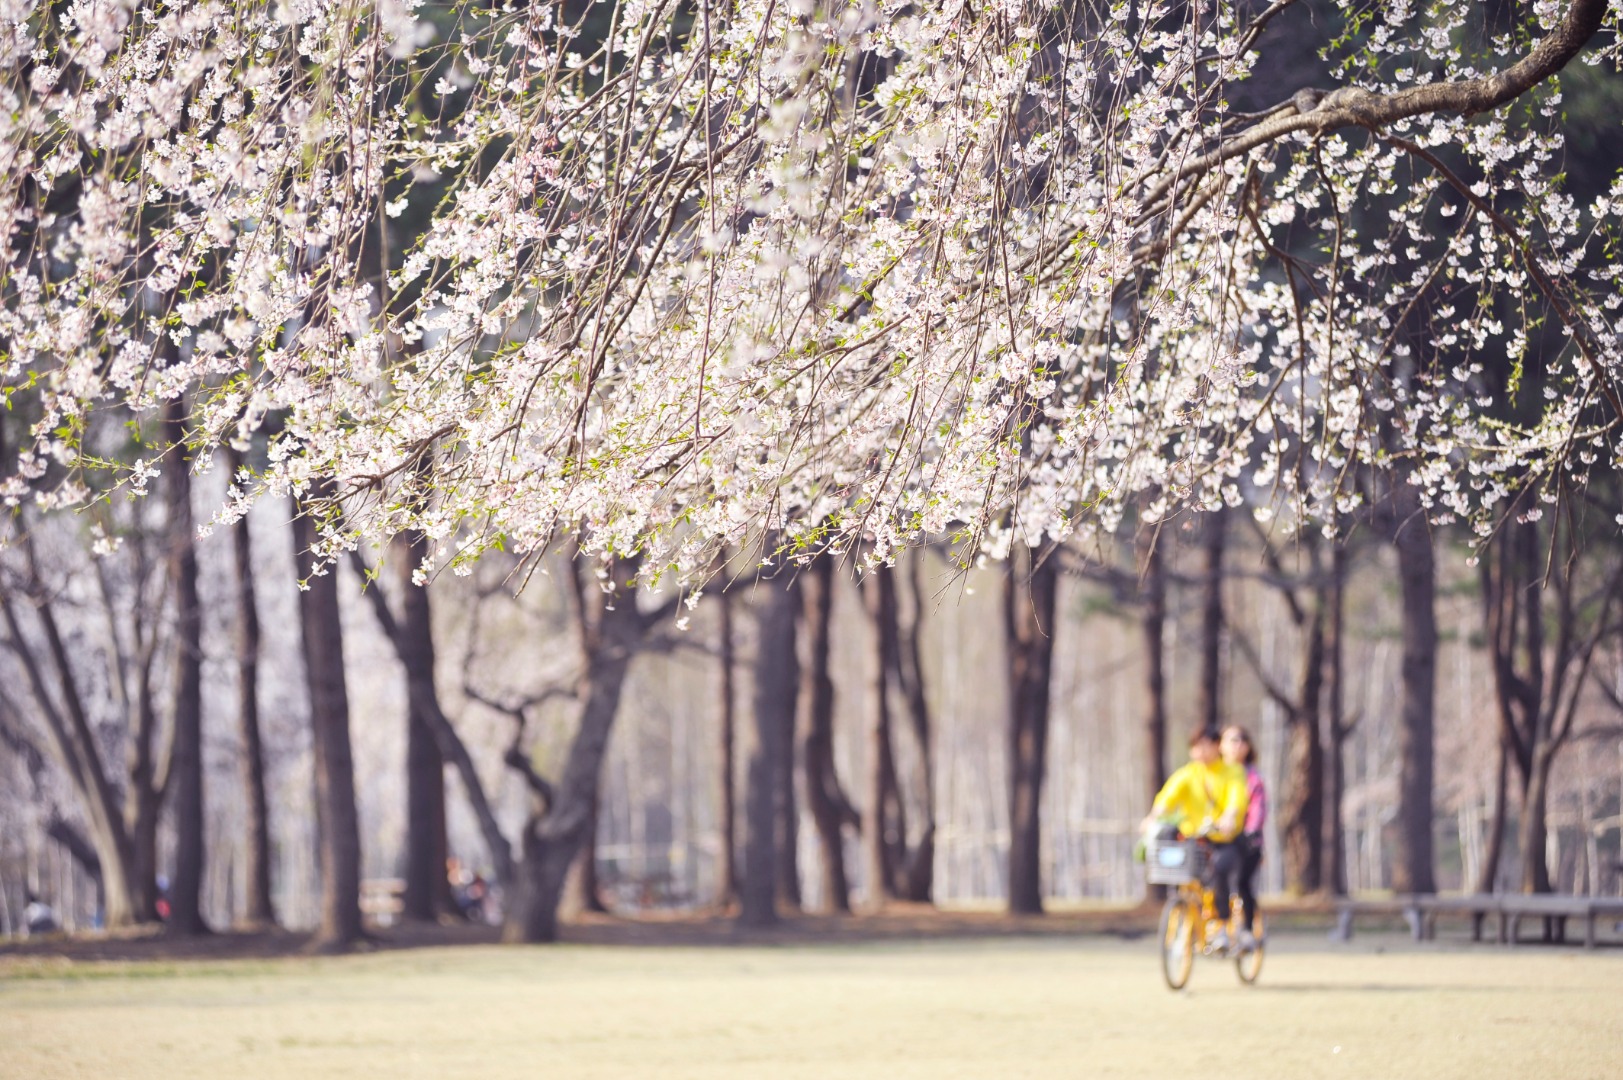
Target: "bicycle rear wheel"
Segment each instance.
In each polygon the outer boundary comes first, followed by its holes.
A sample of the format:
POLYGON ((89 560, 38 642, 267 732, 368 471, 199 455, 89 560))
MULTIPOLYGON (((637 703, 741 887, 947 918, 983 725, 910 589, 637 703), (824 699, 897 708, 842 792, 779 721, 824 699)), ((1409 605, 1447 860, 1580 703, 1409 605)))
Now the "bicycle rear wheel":
POLYGON ((1160 923, 1160 943, 1163 975, 1169 988, 1180 991, 1187 983, 1194 963, 1194 940, 1195 923, 1198 913, 1182 898, 1173 895, 1164 905, 1160 923))
POLYGON ((1256 942, 1254 948, 1241 954, 1236 957, 1236 970, 1241 981, 1246 984, 1253 984, 1260 973, 1264 957, 1265 929, 1263 913, 1257 910, 1253 917, 1253 932, 1256 942))

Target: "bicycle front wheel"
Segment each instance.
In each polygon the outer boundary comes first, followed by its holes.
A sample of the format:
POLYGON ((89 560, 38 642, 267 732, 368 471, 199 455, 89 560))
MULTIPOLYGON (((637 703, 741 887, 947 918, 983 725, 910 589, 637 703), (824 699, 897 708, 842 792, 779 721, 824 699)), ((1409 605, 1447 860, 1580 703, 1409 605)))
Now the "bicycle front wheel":
POLYGON ((1253 932, 1256 943, 1252 949, 1242 953, 1236 959, 1236 970, 1241 981, 1246 984, 1253 984, 1260 973, 1264 957, 1265 931, 1264 918, 1261 911, 1256 911, 1253 917, 1253 932))
POLYGON ((1160 923, 1160 941, 1163 976, 1170 989, 1180 990, 1187 984, 1194 961, 1194 941, 1195 923, 1198 913, 1182 898, 1173 895, 1164 905, 1160 923))

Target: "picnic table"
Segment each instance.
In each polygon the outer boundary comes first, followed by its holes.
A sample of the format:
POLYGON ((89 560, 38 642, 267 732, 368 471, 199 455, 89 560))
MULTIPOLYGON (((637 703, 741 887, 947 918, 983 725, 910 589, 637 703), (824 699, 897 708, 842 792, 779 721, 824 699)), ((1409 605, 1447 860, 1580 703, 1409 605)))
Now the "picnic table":
POLYGON ((1521 894, 1495 893, 1454 895, 1408 894, 1376 899, 1345 898, 1336 902, 1337 924, 1331 936, 1343 941, 1351 939, 1354 919, 1361 915, 1403 915, 1415 941, 1434 940, 1438 916, 1468 916, 1471 920, 1473 941, 1481 941, 1487 918, 1497 918, 1497 941, 1512 946, 1521 942, 1520 929, 1522 919, 1535 918, 1544 920, 1543 941, 1566 942, 1567 921, 1581 918, 1585 924, 1584 947, 1593 948, 1598 944, 1597 923, 1604 919, 1623 919, 1623 897, 1597 897, 1554 894, 1521 894))

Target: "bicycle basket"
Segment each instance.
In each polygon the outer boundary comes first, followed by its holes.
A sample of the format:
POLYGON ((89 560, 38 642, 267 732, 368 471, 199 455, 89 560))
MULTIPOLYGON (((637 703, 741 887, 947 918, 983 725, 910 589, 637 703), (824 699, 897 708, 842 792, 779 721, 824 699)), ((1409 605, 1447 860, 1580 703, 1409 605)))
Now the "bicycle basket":
POLYGON ((1146 867, 1148 884, 1176 885, 1198 880, 1203 869, 1204 849, 1193 840, 1157 840, 1149 841, 1146 851, 1146 867))

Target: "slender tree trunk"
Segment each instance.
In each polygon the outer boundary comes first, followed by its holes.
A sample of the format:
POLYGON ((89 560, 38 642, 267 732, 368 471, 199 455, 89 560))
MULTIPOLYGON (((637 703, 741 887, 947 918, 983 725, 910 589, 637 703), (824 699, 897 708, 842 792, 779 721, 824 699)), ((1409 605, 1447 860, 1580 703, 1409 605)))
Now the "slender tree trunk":
POLYGON ((795 715, 799 705, 790 713, 786 745, 777 763, 779 771, 774 791, 778 833, 778 900, 782 911, 797 912, 803 907, 798 857, 799 811, 795 782, 796 764, 795 715))
POLYGON ((1331 555, 1330 608, 1326 663, 1327 667, 1324 717, 1324 778, 1321 823, 1324 838, 1321 857, 1321 881, 1332 895, 1343 896, 1347 891, 1342 804, 1344 784, 1343 749, 1345 740, 1344 715, 1344 600, 1347 550, 1343 541, 1334 541, 1331 555))
POLYGON ((165 407, 165 439, 172 444, 164 474, 168 583, 175 606, 173 701, 169 795, 175 831, 175 859, 169 894, 170 906, 169 931, 181 934, 208 933, 201 909, 201 890, 204 873, 205 839, 204 771, 202 758, 201 615, 191 496, 191 454, 184 448, 186 399, 177 397, 165 407))
POLYGON ((152 659, 147 655, 139 660, 135 683, 134 723, 127 755, 128 780, 124 791, 124 818, 127 828, 131 898, 139 922, 157 920, 157 835, 161 809, 161 797, 153 746, 158 726, 151 685, 152 659))
POLYGON ((113 787, 110 782, 74 676, 69 656, 29 545, 28 549, 38 617, 48 646, 53 673, 63 703, 60 712, 54 704, 43 664, 26 642, 12 598, 6 590, 0 590, 0 610, 35 699, 85 813, 103 875, 107 927, 123 927, 142 920, 143 913, 137 905, 131 846, 113 787))
POLYGON ((503 936, 508 942, 548 942, 557 940, 559 907, 569 872, 585 841, 600 788, 602 765, 629 668, 648 626, 636 603, 635 584, 638 561, 624 558, 613 564, 614 596, 605 598, 594 581, 583 583, 580 577, 591 572, 578 562, 569 571, 576 576, 578 603, 596 605, 595 614, 581 613, 583 673, 577 695, 583 703, 581 716, 562 775, 556 787, 536 796, 537 804, 526 823, 522 842, 523 860, 513 871, 515 885, 503 936))
POLYGON ((1283 841, 1283 862, 1286 890, 1298 896, 1316 891, 1321 887, 1321 840, 1323 828, 1320 816, 1323 805, 1323 749, 1320 739, 1320 707, 1323 680, 1326 595, 1321 586, 1311 620, 1298 707, 1290 714, 1286 734, 1286 768, 1281 814, 1283 841))
POLYGON ((443 757, 432 726, 430 711, 438 708, 436 657, 429 590, 415 582, 413 575, 428 553, 428 538, 414 531, 401 534, 394 542, 391 563, 400 612, 395 622, 396 653, 407 672, 406 791, 406 861, 402 913, 408 918, 432 921, 455 910, 447 870, 448 851, 443 757))
POLYGON ((1546 854, 1548 838, 1547 810, 1550 772, 1554 756, 1549 743, 1542 743, 1535 754, 1529 782, 1524 793, 1518 833, 1518 844, 1521 854, 1521 888, 1524 893, 1548 893, 1553 891, 1546 854))
POLYGON ((1434 893, 1433 831, 1434 723, 1437 640, 1435 613, 1436 584, 1433 543, 1428 524, 1414 488, 1404 481, 1391 493, 1395 512, 1393 539, 1397 551, 1403 621, 1402 709, 1397 742, 1399 778, 1398 824, 1392 883, 1398 893, 1434 893))
MULTIPOLYGON (((234 634, 237 674, 239 736, 242 746, 239 768, 244 789, 246 820, 245 924, 251 927, 275 926, 276 918, 271 894, 269 817, 258 696, 258 671, 261 635, 254 582, 255 568, 249 520, 245 515, 231 526, 237 581, 234 634)), ((227 462, 232 478, 243 465, 240 452, 227 448, 227 462)))
POLYGON ((933 903, 933 879, 936 829, 934 755, 931 717, 925 686, 920 642, 923 623, 923 587, 921 570, 925 552, 919 551, 909 556, 910 615, 901 636, 900 665, 897 674, 907 702, 917 753, 917 784, 921 817, 918 840, 908 853, 903 875, 905 886, 901 894, 912 902, 933 903))
POLYGON ((778 815, 774 789, 783 774, 782 760, 791 748, 799 674, 795 643, 795 613, 799 600, 794 582, 779 578, 760 583, 754 704, 747 759, 744 870, 741 893, 740 923, 758 928, 774 924, 779 918, 776 902, 779 878, 778 815))
MULTIPOLYGON (((310 703, 316 773, 316 800, 321 831, 319 853, 322 878, 321 918, 316 937, 318 948, 330 951, 345 950, 363 937, 359 901, 361 850, 349 727, 350 723, 337 580, 330 567, 317 573, 311 549, 317 538, 316 526, 301 505, 294 519, 293 536, 298 573, 305 586, 298 599, 310 703)), ((313 493, 318 499, 331 491, 326 481, 317 481, 313 493)))
POLYGON ((1018 543, 1011 554, 1005 594, 1005 614, 1009 671, 1010 714, 1009 745, 1009 824, 1010 828, 1008 909, 1011 914, 1040 914, 1043 910, 1041 870, 1041 793, 1045 773, 1050 704, 1050 687, 1057 593, 1057 573, 1052 560, 1039 561, 1038 553, 1018 543))
POLYGON ((1487 837, 1487 846, 1476 887, 1478 892, 1489 893, 1496 892, 1500 862, 1502 857, 1507 807, 1510 752, 1502 738, 1497 747, 1496 779, 1487 837))
POLYGON ((830 630, 835 566, 829 556, 818 557, 801 577, 803 624, 807 641, 807 666, 803 673, 801 694, 804 719, 802 751, 808 806, 817 834, 823 885, 822 910, 848 914, 851 908, 843 845, 843 828, 849 808, 838 784, 834 758, 833 729, 835 688, 830 673, 830 630))
POLYGON ((1201 654, 1199 697, 1197 708, 1200 726, 1207 728, 1221 728, 1224 722, 1221 698, 1222 645, 1225 626, 1223 598, 1223 565, 1227 528, 1227 507, 1206 514, 1203 539, 1205 580, 1203 584, 1201 654))
POLYGON ((718 905, 724 912, 738 900, 739 877, 737 865, 736 746, 736 694, 735 679, 736 663, 733 624, 733 599, 724 588, 718 595, 720 670, 720 826, 721 832, 718 905))
POLYGON ((865 873, 869 891, 868 906, 875 910, 899 895, 905 852, 906 825, 894 752, 890 687, 898 665, 899 647, 894 572, 890 566, 874 567, 863 587, 865 601, 876 638, 876 651, 869 688, 867 746, 868 790, 864 805, 862 827, 865 873))
POLYGON ((588 820, 582 834, 579 853, 577 857, 574 878, 578 892, 576 899, 579 910, 601 914, 608 913, 608 908, 602 897, 598 869, 597 851, 601 792, 595 794, 590 808, 588 820))
POLYGON ((1164 560, 1154 528, 1141 526, 1137 543, 1142 584, 1143 602, 1141 621, 1145 663, 1144 761, 1145 807, 1150 806, 1166 779, 1167 729, 1165 669, 1166 578, 1164 560))

